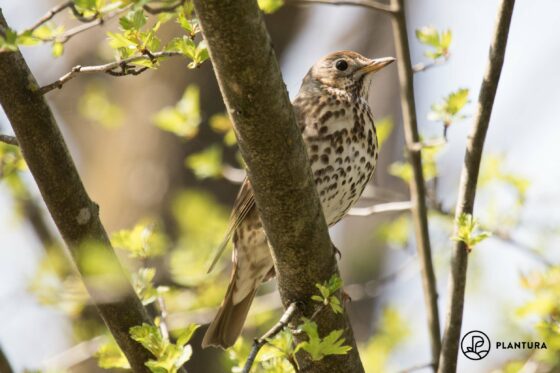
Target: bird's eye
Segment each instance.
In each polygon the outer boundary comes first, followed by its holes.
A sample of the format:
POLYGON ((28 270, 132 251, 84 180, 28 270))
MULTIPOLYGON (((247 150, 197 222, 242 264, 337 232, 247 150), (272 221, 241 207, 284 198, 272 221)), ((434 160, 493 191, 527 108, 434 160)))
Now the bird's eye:
POLYGON ((348 63, 344 60, 338 60, 335 64, 336 69, 338 69, 340 71, 345 71, 348 67, 348 63))

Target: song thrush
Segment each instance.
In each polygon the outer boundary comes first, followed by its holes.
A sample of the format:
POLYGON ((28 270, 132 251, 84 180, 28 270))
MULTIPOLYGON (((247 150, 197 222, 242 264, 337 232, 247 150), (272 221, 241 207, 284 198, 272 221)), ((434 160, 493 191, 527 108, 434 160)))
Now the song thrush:
MULTIPOLYGON (((372 114, 368 102, 368 93, 372 75, 392 62, 394 58, 369 59, 353 51, 340 51, 325 56, 313 65, 305 77, 297 97, 293 103, 299 127, 302 133, 326 221, 331 226, 338 222, 357 201, 374 172, 378 156, 378 142, 372 114)), ((202 343, 204 347, 213 345, 226 348, 234 344, 240 334, 251 304, 259 285, 275 275, 273 264, 266 237, 254 201, 250 180, 245 180, 235 202, 228 231, 221 247, 220 253, 232 234, 234 244, 232 277, 223 302, 214 320, 209 327, 202 343)))

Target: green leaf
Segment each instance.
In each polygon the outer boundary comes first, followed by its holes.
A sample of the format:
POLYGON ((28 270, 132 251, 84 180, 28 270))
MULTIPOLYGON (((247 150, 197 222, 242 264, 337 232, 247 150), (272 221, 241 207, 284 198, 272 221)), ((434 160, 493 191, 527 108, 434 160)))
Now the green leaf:
POLYGON ((360 347, 363 364, 366 372, 389 372, 396 371, 395 367, 387 366, 392 353, 396 351, 410 335, 411 331, 406 319, 395 308, 387 307, 382 310, 380 319, 376 324, 379 328, 366 345, 360 347))
POLYGON ((434 121, 441 121, 446 126, 451 125, 454 121, 465 118, 459 113, 469 101, 468 99, 469 89, 463 88, 449 94, 449 95, 444 98, 443 102, 437 103, 432 105, 431 110, 428 115, 428 119, 434 121))
POLYGON ((423 44, 434 48, 430 51, 425 52, 425 55, 431 59, 436 59, 441 57, 445 58, 449 58, 449 49, 451 44, 452 38, 452 34, 450 30, 440 32, 432 26, 428 26, 416 30, 416 36, 419 41, 423 44))
POLYGON ((163 255, 169 243, 167 238, 164 233, 160 231, 155 223, 147 221, 137 223, 132 230, 121 230, 112 234, 111 237, 111 241, 114 247, 119 249, 126 250, 132 258, 148 258, 163 255))
POLYGON ((0 33, 0 52, 15 51, 17 51, 18 47, 17 46, 17 34, 18 33, 13 30, 8 28, 9 29, 5 29, 5 34, 3 37, 0 33))
POLYGON ((156 326, 151 325, 144 323, 140 326, 135 326, 130 329, 130 334, 132 339, 138 342, 145 348, 152 353, 155 357, 159 357, 163 355, 169 343, 163 339, 159 330, 156 326))
POLYGON ((478 223, 471 214, 462 213, 459 217, 456 222, 456 234, 451 238, 455 241, 460 241, 465 243, 467 250, 471 251, 476 245, 485 239, 491 236, 491 233, 486 231, 480 231, 478 223))
POLYGON ((217 145, 212 145, 201 152, 188 156, 185 161, 185 165, 194 172, 195 176, 199 179, 213 178, 217 178, 221 177, 223 172, 222 155, 222 149, 217 145))
POLYGON ((201 326, 193 323, 191 323, 183 330, 177 339, 177 345, 184 347, 190 340, 194 334, 194 332, 201 326))
POLYGON ((261 10, 265 13, 269 14, 274 12, 284 5, 284 1, 282 0, 258 0, 258 5, 261 10))
POLYGON ((114 340, 115 339, 111 339, 111 340, 101 345, 95 354, 95 356, 97 359, 99 367, 105 369, 131 369, 127 359, 122 351, 114 340))
POLYGON ((391 134, 394 127, 394 123, 392 118, 390 117, 384 117, 375 123, 376 130, 377 134, 379 147, 381 148, 382 146, 389 137, 391 134))
POLYGON ((316 323, 308 319, 303 318, 303 324, 298 327, 308 336, 308 341, 300 342, 296 347, 295 352, 302 350, 306 351, 310 356, 312 360, 317 361, 322 360, 325 356, 332 355, 342 355, 347 354, 347 352, 351 350, 351 346, 344 345, 346 339, 342 338, 343 330, 333 330, 324 338, 320 338, 316 323))
POLYGON ((167 107, 158 112, 154 118, 156 126, 166 131, 174 133, 178 136, 190 139, 194 137, 198 133, 198 129, 201 122, 199 90, 197 86, 193 85, 189 85, 186 89, 180 101, 173 107, 167 107))
POLYGON ((137 273, 133 273, 131 280, 133 286, 144 306, 152 303, 160 296, 165 292, 169 291, 169 288, 164 286, 154 287, 153 282, 156 272, 156 268, 147 268, 141 267, 137 273))
POLYGON ((125 36, 124 34, 118 33, 108 32, 107 34, 109 37, 109 45, 114 49, 118 49, 122 48, 126 50, 130 50, 135 51, 138 47, 138 42, 135 40, 125 36))
POLYGON ((54 57, 58 57, 62 56, 62 53, 64 53, 64 44, 60 43, 62 42, 55 41, 53 44, 52 49, 52 53, 54 57))
POLYGON ((146 23, 147 19, 142 8, 129 12, 126 16, 120 18, 119 21, 120 26, 125 30, 134 30, 139 31, 146 23))
POLYGON ((209 120, 210 128, 215 132, 223 135, 223 140, 226 145, 231 146, 236 145, 237 141, 233 127, 230 119, 228 115, 224 113, 225 114, 214 114, 209 120))

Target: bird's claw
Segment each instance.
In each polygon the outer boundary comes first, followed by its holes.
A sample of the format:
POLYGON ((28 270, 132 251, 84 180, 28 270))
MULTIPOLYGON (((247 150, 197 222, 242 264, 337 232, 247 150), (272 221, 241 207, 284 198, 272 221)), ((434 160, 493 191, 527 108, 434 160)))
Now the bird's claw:
POLYGON ((341 252, 333 243, 332 245, 335 256, 338 256, 338 260, 340 260, 342 256, 341 253, 341 252))

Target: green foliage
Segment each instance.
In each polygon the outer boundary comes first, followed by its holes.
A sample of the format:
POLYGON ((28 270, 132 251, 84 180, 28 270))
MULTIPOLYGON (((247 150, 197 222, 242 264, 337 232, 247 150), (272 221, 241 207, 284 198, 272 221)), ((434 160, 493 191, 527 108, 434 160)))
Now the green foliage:
POLYGON ((535 272, 522 276, 520 285, 532 294, 532 299, 519 306, 516 311, 516 315, 523 318, 530 317, 537 320, 535 327, 536 335, 535 340, 544 341, 547 346, 547 350, 540 350, 534 354, 533 359, 541 363, 543 367, 543 371, 558 371, 560 368, 560 325, 558 321, 558 315, 560 315, 560 266, 553 265, 540 272, 535 272))
POLYGON ((379 148, 382 149, 381 148, 384 143, 389 137, 391 134, 394 127, 394 122, 392 118, 390 117, 384 117, 375 123, 376 130, 378 139, 379 148))
POLYGON ((186 158, 185 163, 186 167, 192 170, 198 179, 215 178, 221 178, 223 171, 222 154, 222 150, 219 146, 215 144, 200 152, 189 156, 186 158))
POLYGON ((85 92, 78 102, 78 109, 81 116, 91 121, 99 124, 105 128, 110 129, 120 127, 123 120, 123 113, 119 106, 114 103, 110 98, 106 90, 99 84, 92 84, 87 86, 85 92))
POLYGON ((435 28, 431 26, 427 26, 416 30, 416 37, 421 43, 426 45, 432 47, 432 50, 424 53, 429 58, 434 60, 442 57, 447 59, 449 56, 449 49, 451 44, 452 38, 452 34, 450 30, 447 30, 440 32, 435 28))
POLYGON ((328 281, 323 284, 318 284, 314 285, 320 290, 320 295, 313 295, 311 299, 320 303, 326 306, 330 306, 332 310, 335 314, 344 312, 339 299, 335 294, 342 286, 342 279, 335 273, 328 281))
POLYGON ((194 85, 189 85, 186 89, 180 101, 175 106, 164 108, 155 115, 154 120, 158 127, 166 131, 171 132, 183 138, 190 139, 197 135, 201 121, 200 104, 200 93, 198 87, 194 85))
POLYGON ((81 312, 88 301, 89 297, 81 279, 78 274, 71 270, 71 264, 64 255, 60 247, 50 248, 42 259, 28 286, 29 291, 33 293, 40 304, 55 308, 74 318, 78 317, 81 312))
POLYGON ((112 369, 116 368, 121 369, 129 369, 131 368, 124 354, 112 337, 109 341, 101 345, 98 350, 95 354, 96 359, 99 366, 104 369, 112 369))
POLYGON ((384 309, 381 318, 378 322, 379 329, 375 334, 362 349, 361 354, 366 372, 371 373, 381 373, 389 371, 394 371, 394 369, 389 369, 388 362, 391 353, 404 342, 411 333, 406 321, 396 309, 388 307, 384 309))
MULTIPOLYGON (((209 280, 216 281, 206 274, 213 249, 221 242, 228 223, 228 212, 209 194, 193 190, 181 192, 176 196, 172 205, 172 212, 179 230, 180 237, 177 243, 177 247, 172 253, 170 264, 172 276, 177 283, 188 286, 200 285, 209 280), (204 224, 199 223, 204 218, 204 224)), ((200 301, 207 297, 223 295, 223 289, 216 291, 201 288, 200 301)))
POLYGON ((295 352, 302 350, 307 352, 314 361, 322 360, 325 356, 332 355, 343 355, 350 351, 352 347, 344 345, 345 339, 342 337, 344 330, 332 330, 326 337, 322 338, 319 335, 316 322, 304 318, 303 323, 298 328, 308 336, 308 341, 300 342, 296 347, 295 352))
POLYGON ((17 41, 18 37, 17 32, 11 29, 8 28, 4 30, 5 35, 0 34, 0 53, 5 52, 13 51, 17 51, 18 45, 17 41))
MULTIPOLYGON (((254 362, 251 373, 294 373, 295 370, 290 361, 295 361, 293 356, 294 352, 294 343, 292 335, 289 331, 285 330, 276 335, 273 339, 269 340, 260 350, 254 362)), ((229 360, 234 364, 230 372, 237 373, 241 372, 245 364, 250 351, 251 346, 241 337, 232 347, 227 350, 229 360)))
POLYGON ((393 248, 402 248, 406 246, 408 242, 410 234, 411 226, 410 218, 407 214, 403 214, 398 217, 392 220, 393 221, 383 222, 377 227, 376 234, 377 238, 386 243, 393 248))
POLYGON ((470 252, 476 245, 485 239, 491 236, 491 233, 486 231, 482 231, 479 229, 479 225, 476 219, 475 220, 471 214, 462 213, 459 217, 456 222, 456 234, 451 238, 455 241, 459 241, 464 242, 470 252))
POLYGON ((127 251, 131 257, 136 258, 144 258, 142 259, 163 255, 169 245, 168 240, 164 233, 160 231, 155 223, 146 221, 136 224, 132 230, 121 230, 112 234, 111 241, 114 247, 120 249, 127 251))
POLYGON ((504 164, 505 158, 503 155, 497 155, 489 154, 484 156, 479 177, 479 188, 486 187, 494 183, 501 183, 510 188, 516 193, 517 197, 516 202, 519 208, 525 203, 528 189, 529 189, 531 183, 529 179, 521 175, 508 170, 506 168, 504 164))
POLYGON ((223 139, 224 143, 228 146, 232 146, 236 144, 237 140, 235 134, 230 118, 225 114, 214 114, 209 120, 210 128, 215 132, 223 135, 223 139))
POLYGON ((159 329, 155 326, 147 324, 140 326, 135 326, 130 329, 130 333, 131 337, 154 355, 156 359, 149 360, 144 364, 154 373, 176 373, 190 358, 192 354, 192 347, 187 344, 196 330, 199 326, 191 323, 182 334, 178 338, 176 343, 171 343, 167 338, 163 337, 159 329))
MULTIPOLYGON (((443 148, 443 144, 422 148, 422 163, 423 173, 425 181, 429 181, 433 179, 437 176, 437 157, 443 148)), ((407 162, 402 162, 398 161, 389 166, 389 173, 392 175, 401 179, 407 183, 410 183, 413 177, 413 173, 412 166, 407 162)))
POLYGON ((258 5, 261 10, 265 13, 272 13, 274 12, 284 5, 284 0, 258 0, 258 5))
POLYGON ((465 118, 465 116, 459 113, 469 101, 468 99, 469 89, 463 88, 451 93, 440 103, 433 104, 427 118, 433 121, 442 121, 445 127, 449 126, 455 121, 465 118))
POLYGON ((132 284, 136 292, 144 305, 147 305, 152 303, 159 297, 164 293, 169 291, 169 288, 165 286, 161 286, 155 287, 153 283, 154 278, 156 274, 156 268, 147 268, 141 267, 137 272, 132 274, 132 284))

